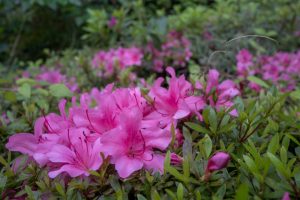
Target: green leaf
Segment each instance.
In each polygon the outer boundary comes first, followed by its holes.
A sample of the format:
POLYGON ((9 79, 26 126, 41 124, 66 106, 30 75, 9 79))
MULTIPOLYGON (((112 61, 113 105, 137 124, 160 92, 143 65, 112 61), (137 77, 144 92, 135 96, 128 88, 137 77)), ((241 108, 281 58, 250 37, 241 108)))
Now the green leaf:
POLYGON ((281 161, 285 164, 287 163, 287 158, 288 160, 287 155, 287 151, 283 145, 280 150, 280 157, 281 161))
POLYGON ((267 152, 267 155, 277 171, 288 179, 289 179, 291 174, 290 172, 285 166, 276 156, 269 152, 267 152))
POLYGON ((190 170, 189 159, 184 159, 183 164, 183 173, 186 179, 189 179, 190 175, 190 170))
POLYGON ((17 98, 16 100, 16 96, 15 92, 10 91, 6 91, 5 93, 4 91, 4 96, 5 100, 6 100, 12 103, 16 102, 17 98))
POLYGON ((166 189, 165 191, 171 198, 172 199, 176 199, 177 198, 174 192, 173 193, 170 189, 166 189))
POLYGON ((147 200, 143 195, 139 194, 137 194, 137 199, 140 200, 147 200))
POLYGON ((21 78, 16 81, 17 85, 27 84, 31 85, 35 85, 36 83, 37 82, 33 79, 27 78, 21 78))
POLYGON ((60 183, 55 183, 55 187, 58 193, 63 197, 65 198, 63 199, 66 199, 66 195, 63 187, 60 183))
POLYGON ((68 97, 72 97, 72 94, 70 90, 63 84, 54 84, 49 87, 50 91, 50 94, 55 97, 59 98, 68 97))
POLYGON ((300 90, 296 90, 290 93, 290 97, 294 98, 295 99, 300 99, 300 90))
POLYGON ((199 190, 196 190, 195 192, 196 200, 201 200, 201 194, 199 190))
POLYGON ((208 136, 210 135, 205 135, 205 137, 201 139, 198 143, 199 148, 200 152, 203 152, 205 158, 209 158, 210 155, 212 151, 212 141, 210 137, 208 136))
POLYGON ((161 200, 159 193, 158 194, 157 190, 154 189, 151 193, 151 197, 153 197, 150 199, 155 200, 161 200))
POLYGON ((243 158, 247 166, 252 173, 258 173, 258 170, 256 165, 253 159, 246 155, 243 155, 243 158))
POLYGON ((249 189, 247 184, 245 183, 243 184, 241 184, 238 188, 236 192, 235 199, 236 200, 245 200, 249 199, 249 189))
POLYGON ((7 178, 8 177, 1 174, 0 177, 0 188, 1 190, 0 191, 6 186, 7 178))
POLYGON ((224 198, 226 191, 226 184, 222 184, 222 186, 218 189, 216 193, 216 197, 219 199, 224 199, 224 198))
POLYGON ((214 109, 210 107, 209 109, 209 113, 208 118, 211 129, 213 133, 216 133, 217 129, 218 119, 217 120, 217 115, 214 109))
POLYGON ((30 187, 26 185, 25 186, 25 190, 28 196, 28 199, 33 200, 35 200, 34 194, 30 187))
POLYGON ((248 76, 247 79, 248 80, 257 84, 263 87, 268 88, 269 88, 269 86, 266 82, 259 78, 254 76, 248 76))
POLYGON ((203 127, 198 124, 190 122, 185 122, 185 125, 197 132, 206 134, 210 134, 211 132, 207 129, 203 127))
POLYGON ((177 187, 177 200, 183 200, 184 196, 184 188, 182 184, 180 182, 177 187))
POLYGON ((268 146, 268 152, 273 153, 271 154, 275 154, 279 148, 279 136, 277 133, 271 140, 268 146))
POLYGON ((18 88, 18 92, 23 96, 26 98, 30 98, 31 94, 31 88, 29 84, 27 83, 24 84, 20 87, 18 88))

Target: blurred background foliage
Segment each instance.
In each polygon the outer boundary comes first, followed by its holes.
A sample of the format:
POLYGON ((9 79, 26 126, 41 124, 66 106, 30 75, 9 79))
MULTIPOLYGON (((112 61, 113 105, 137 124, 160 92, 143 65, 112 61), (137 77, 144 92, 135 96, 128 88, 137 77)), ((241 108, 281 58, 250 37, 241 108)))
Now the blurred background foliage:
POLYGON ((46 59, 45 50, 60 52, 70 48, 81 49, 86 46, 99 49, 131 44, 142 45, 152 40, 157 46, 165 39, 164 35, 170 30, 182 31, 193 42, 194 61, 199 64, 204 65, 210 64, 230 71, 236 51, 244 47, 255 49, 258 53, 271 53, 277 50, 288 50, 293 51, 299 47, 300 41, 297 33, 300 29, 299 20, 300 1, 290 0, 256 0, 252 1, 242 0, 178 0, 174 1, 168 0, 160 0, 156 1, 146 0, 131 1, 127 0, 33 0, 0 0, 0 61, 5 69, 14 69, 28 66, 28 61, 34 61, 38 59, 46 59), (117 21, 115 27, 109 27, 108 21, 113 18, 117 21))

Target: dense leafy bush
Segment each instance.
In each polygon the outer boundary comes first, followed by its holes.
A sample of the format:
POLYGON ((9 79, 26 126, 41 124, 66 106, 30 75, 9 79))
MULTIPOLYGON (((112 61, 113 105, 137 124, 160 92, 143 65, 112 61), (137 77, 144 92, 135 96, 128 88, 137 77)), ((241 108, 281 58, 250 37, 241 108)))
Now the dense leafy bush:
POLYGON ((51 1, 42 0, 38 1, 0 1, 1 14, 4 18, 0 23, 1 52, 0 77, 0 114, 1 153, 0 190, 2 199, 178 199, 300 199, 300 136, 299 75, 300 71, 299 36, 299 2, 286 0, 271 1, 267 0, 248 1, 244 0, 210 1, 197 0, 181 1, 98 1, 62 0, 51 1))

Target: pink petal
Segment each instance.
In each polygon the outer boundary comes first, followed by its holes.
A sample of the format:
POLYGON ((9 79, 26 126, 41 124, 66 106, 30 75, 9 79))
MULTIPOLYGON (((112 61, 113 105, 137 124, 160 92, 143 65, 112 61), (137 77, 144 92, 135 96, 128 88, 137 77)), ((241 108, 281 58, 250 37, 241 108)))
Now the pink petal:
POLYGON ((6 148, 10 150, 11 151, 16 151, 20 152, 24 154, 33 155, 36 149, 38 141, 36 137, 32 134, 26 133, 18 133, 20 134, 16 134, 9 137, 9 140, 7 144, 6 143, 6 148))
POLYGON ((63 163, 73 163, 73 159, 76 157, 74 153, 67 147, 66 146, 57 144, 58 145, 53 146, 52 150, 48 153, 46 154, 50 161, 54 162, 63 163))
POLYGON ((145 159, 144 164, 145 164, 145 168, 149 170, 153 170, 155 172, 160 172, 158 173, 163 174, 164 170, 164 161, 165 157, 161 155, 154 154, 152 158, 153 159, 145 159))
POLYGON ((171 76, 172 77, 176 77, 175 71, 174 68, 170 67, 167 67, 166 70, 171 76))
POLYGON ((72 177, 76 177, 83 174, 86 174, 87 172, 83 170, 77 168, 72 165, 63 165, 60 169, 53 171, 49 172, 48 174, 50 178, 54 178, 61 173, 66 172, 72 177))
POLYGON ((130 176, 133 172, 140 170, 143 166, 143 162, 141 160, 135 159, 131 159, 126 156, 122 156, 122 157, 117 158, 115 164, 116 169, 118 173, 121 178, 126 178, 130 176))

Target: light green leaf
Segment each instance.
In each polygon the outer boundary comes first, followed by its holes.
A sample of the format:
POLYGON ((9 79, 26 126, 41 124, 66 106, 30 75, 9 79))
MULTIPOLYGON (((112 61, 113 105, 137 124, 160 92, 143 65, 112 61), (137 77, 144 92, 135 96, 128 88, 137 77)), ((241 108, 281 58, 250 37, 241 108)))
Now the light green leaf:
POLYGON ((26 98, 30 98, 31 94, 31 88, 29 84, 27 83, 24 84, 20 87, 18 88, 18 92, 23 96, 26 98))
POLYGON ((241 184, 238 188, 236 192, 235 199, 236 200, 245 200, 249 199, 249 189, 247 184, 245 183, 243 184, 241 184))
POLYGON ((207 129, 203 127, 198 124, 190 122, 185 122, 186 127, 187 126, 195 131, 200 132, 198 133, 210 134, 210 131, 207 129))
POLYGON ((248 80, 257 84, 263 87, 268 88, 269 88, 269 86, 266 82, 259 78, 254 76, 248 76, 247 79, 248 80))
POLYGON ((72 97, 72 92, 63 84, 54 84, 54 85, 49 86, 50 92, 51 95, 56 97, 59 98, 68 97, 72 97))
POLYGON ((184 196, 184 188, 182 184, 180 183, 179 182, 177 189, 177 200, 183 200, 184 196))

